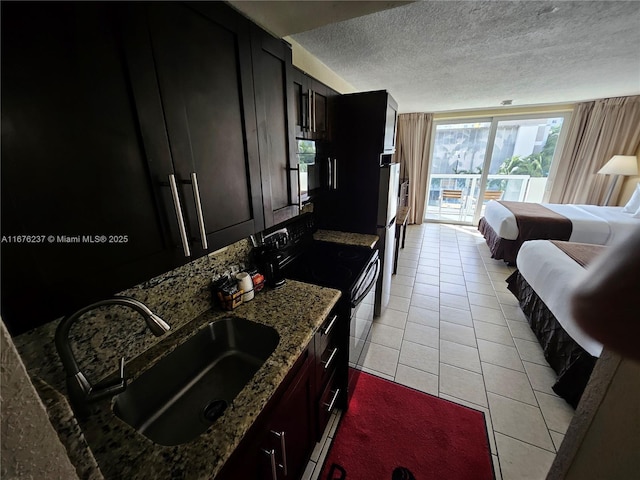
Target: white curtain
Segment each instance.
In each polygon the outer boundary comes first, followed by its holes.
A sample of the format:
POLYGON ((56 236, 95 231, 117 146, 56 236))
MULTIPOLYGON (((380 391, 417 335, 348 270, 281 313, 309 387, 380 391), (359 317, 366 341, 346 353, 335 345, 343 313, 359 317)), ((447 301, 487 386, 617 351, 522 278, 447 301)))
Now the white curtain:
POLYGON ((426 113, 399 114, 398 119, 396 150, 396 160, 401 164, 401 179, 409 181, 408 205, 411 209, 408 222, 412 224, 419 224, 423 223, 430 163, 429 156, 431 133, 433 122, 433 114, 426 113))
POLYGON ((614 155, 634 155, 640 145, 640 96, 602 99, 578 104, 574 111, 566 142, 559 163, 559 167, 554 180, 549 199, 550 203, 601 204, 612 179, 606 175, 600 175, 596 172, 614 155))

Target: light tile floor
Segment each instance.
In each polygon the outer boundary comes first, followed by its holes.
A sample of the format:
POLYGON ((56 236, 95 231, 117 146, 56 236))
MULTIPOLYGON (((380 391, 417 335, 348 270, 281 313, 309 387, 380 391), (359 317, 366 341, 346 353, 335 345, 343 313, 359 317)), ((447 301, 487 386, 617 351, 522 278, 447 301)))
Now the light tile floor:
MULTIPOLYGON (((506 288, 505 279, 514 269, 492 258, 484 241, 475 228, 441 224, 424 224, 408 226, 405 248, 400 251, 397 274, 392 279, 392 296, 388 309, 373 322, 371 298, 366 299, 356 313, 355 326, 359 331, 369 331, 367 338, 351 356, 351 364, 367 372, 484 412, 496 477, 504 480, 545 478, 574 413, 573 409, 551 390, 556 375, 545 360, 540 347, 514 297, 506 288)), ((305 480, 316 479, 333 437, 339 418, 336 414, 316 449, 305 473, 305 480)))

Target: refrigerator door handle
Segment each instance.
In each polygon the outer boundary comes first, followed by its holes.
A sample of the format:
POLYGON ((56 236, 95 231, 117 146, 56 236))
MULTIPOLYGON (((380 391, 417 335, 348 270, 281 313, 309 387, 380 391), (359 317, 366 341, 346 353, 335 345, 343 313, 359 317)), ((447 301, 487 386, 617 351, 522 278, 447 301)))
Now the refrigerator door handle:
POLYGON ((333 190, 337 190, 338 188, 338 169, 337 158, 334 158, 333 161, 333 182, 332 180, 333 186, 333 190))

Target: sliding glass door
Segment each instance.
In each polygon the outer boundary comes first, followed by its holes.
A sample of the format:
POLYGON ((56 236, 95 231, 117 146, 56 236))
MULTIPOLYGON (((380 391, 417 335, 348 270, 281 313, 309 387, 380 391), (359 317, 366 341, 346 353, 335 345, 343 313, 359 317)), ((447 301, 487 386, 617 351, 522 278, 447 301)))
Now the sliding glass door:
POLYGON ((550 116, 530 116, 485 118, 455 122, 436 122, 432 137, 432 154, 425 213, 425 220, 457 223, 476 224, 483 213, 486 203, 491 200, 504 200, 540 202, 544 200, 547 184, 567 114, 550 116))

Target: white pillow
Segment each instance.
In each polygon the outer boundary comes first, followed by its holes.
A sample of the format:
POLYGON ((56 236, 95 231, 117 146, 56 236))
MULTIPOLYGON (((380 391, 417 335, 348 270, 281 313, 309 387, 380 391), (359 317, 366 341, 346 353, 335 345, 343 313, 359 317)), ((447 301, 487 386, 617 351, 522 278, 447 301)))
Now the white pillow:
POLYGON ((636 214, 640 208, 640 181, 636 187, 630 199, 625 206, 622 211, 625 213, 636 214))

